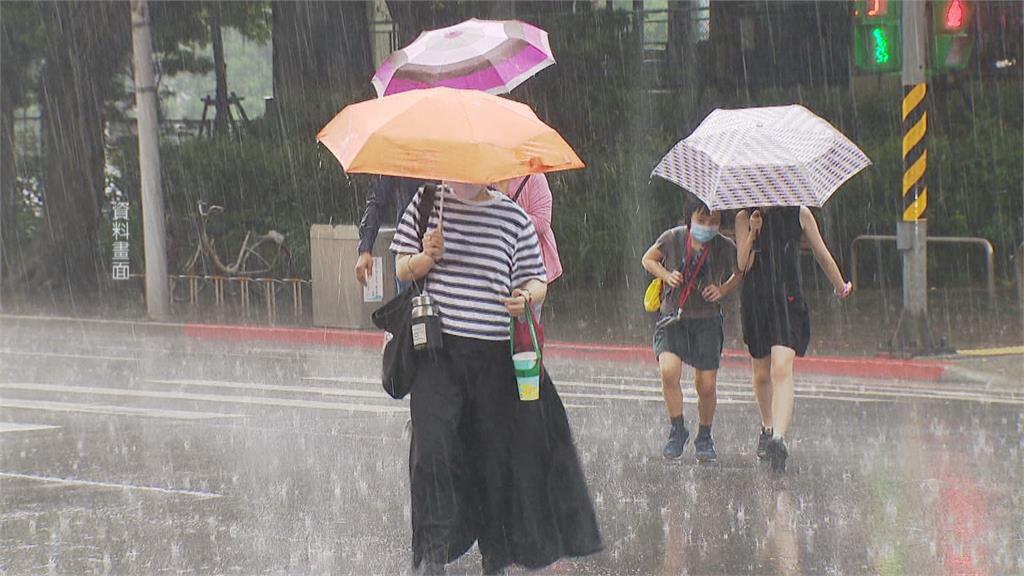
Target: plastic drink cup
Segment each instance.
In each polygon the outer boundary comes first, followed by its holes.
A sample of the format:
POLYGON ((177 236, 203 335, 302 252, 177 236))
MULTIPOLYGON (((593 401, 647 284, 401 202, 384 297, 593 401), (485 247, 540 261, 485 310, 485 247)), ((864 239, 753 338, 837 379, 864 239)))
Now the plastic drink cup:
POLYGON ((519 393, 520 401, 533 401, 539 399, 539 391, 541 364, 538 354, 532 351, 516 353, 512 356, 519 393))

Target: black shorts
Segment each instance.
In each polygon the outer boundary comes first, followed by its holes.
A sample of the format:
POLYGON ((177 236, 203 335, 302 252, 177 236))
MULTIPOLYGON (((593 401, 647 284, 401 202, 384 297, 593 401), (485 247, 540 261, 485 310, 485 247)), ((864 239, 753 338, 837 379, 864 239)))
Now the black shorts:
POLYGON ((810 330, 809 309, 802 296, 791 296, 782 301, 743 302, 741 313, 744 342, 747 346, 751 356, 756 359, 764 358, 770 355, 772 346, 784 346, 795 350, 797 356, 804 357, 810 341, 810 330))
POLYGON ((654 332, 653 345, 656 359, 664 352, 675 354, 686 364, 698 370, 718 370, 724 341, 723 318, 720 314, 713 317, 684 319, 666 325, 661 321, 654 332))

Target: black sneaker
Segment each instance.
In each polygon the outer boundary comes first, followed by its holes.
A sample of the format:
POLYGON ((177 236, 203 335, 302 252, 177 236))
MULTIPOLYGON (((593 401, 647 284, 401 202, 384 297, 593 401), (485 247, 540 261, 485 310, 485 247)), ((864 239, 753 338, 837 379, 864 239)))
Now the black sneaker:
POLYGON ((765 460, 768 458, 766 449, 772 438, 772 432, 762 426, 758 441, 756 453, 759 460, 765 460))
POLYGON ((773 438, 768 444, 766 448, 767 455, 773 471, 781 472, 785 471, 786 460, 788 456, 788 450, 784 441, 782 438, 773 438))
POLYGON ((717 455, 714 444, 713 438, 710 433, 704 435, 698 434, 695 440, 695 454, 697 462, 715 462, 717 459, 717 455))
POLYGON ((663 456, 667 459, 678 459, 682 456, 683 450, 689 438, 689 432, 684 424, 681 420, 677 423, 673 423, 670 432, 669 438, 663 450, 663 456))

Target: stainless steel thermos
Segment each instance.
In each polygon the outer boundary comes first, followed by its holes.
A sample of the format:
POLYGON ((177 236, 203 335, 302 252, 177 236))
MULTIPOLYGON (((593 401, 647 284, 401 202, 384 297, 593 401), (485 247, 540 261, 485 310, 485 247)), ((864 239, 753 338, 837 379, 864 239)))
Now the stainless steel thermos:
POLYGON ((414 351, 436 351, 442 349, 442 340, 441 321, 438 309, 433 299, 425 293, 412 298, 411 323, 414 351))

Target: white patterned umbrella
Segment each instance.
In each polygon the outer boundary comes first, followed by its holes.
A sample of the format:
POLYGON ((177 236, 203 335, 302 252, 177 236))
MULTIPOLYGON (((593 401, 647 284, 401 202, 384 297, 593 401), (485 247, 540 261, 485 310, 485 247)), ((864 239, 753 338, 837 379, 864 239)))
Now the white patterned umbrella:
POLYGON ((513 20, 502 21, 480 20, 474 18, 449 27, 425 31, 408 46, 391 54, 375 73, 372 83, 380 97, 410 90, 444 86, 452 88, 481 90, 493 94, 507 93, 540 70, 555 63, 546 31, 524 22, 513 20))
POLYGON ((870 159, 852 142, 830 124, 801 105, 728 110, 719 108, 710 113, 691 135, 678 143, 662 158, 652 174, 673 182, 694 194, 713 210, 730 209, 760 206, 822 206, 844 182, 871 163, 870 159))

